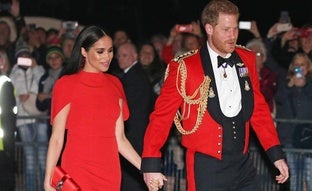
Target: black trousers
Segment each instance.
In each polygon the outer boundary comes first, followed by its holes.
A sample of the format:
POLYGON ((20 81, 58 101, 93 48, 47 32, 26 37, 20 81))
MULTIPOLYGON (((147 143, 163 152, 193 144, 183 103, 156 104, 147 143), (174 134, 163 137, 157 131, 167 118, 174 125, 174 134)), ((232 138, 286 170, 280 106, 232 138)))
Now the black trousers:
POLYGON ((195 179, 196 191, 260 191, 260 188, 257 182, 257 177, 256 170, 251 161, 248 154, 244 155, 239 153, 239 156, 232 155, 224 156, 222 160, 217 159, 201 153, 195 153, 194 157, 194 169, 195 179))

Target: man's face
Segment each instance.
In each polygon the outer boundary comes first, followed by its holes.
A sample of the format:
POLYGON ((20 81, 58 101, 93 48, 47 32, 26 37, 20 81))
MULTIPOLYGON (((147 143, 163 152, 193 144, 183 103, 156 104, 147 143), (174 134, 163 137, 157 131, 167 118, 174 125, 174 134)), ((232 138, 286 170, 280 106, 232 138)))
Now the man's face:
POLYGON ((228 53, 230 53, 234 51, 238 36, 238 17, 237 15, 220 13, 219 16, 218 21, 218 25, 214 26, 207 24, 206 27, 206 31, 208 35, 208 38, 209 44, 213 50, 222 56, 224 56, 228 53))

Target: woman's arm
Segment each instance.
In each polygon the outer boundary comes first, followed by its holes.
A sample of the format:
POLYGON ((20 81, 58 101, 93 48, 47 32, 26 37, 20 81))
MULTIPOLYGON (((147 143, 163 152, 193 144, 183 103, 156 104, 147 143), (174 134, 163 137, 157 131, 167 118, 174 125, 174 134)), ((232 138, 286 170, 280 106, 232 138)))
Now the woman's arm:
POLYGON ((52 127, 52 132, 51 137, 49 141, 48 151, 47 153, 46 170, 45 174, 44 187, 45 191, 55 191, 55 189, 51 187, 51 179, 53 171, 56 165, 61 153, 63 146, 64 142, 65 126, 67 119, 68 114, 70 109, 70 105, 68 104, 55 116, 52 127))
POLYGON ((140 169, 141 163, 141 158, 135 150, 129 141, 126 137, 124 131, 124 124, 122 110, 122 101, 121 98, 119 102, 120 108, 120 114, 116 122, 115 135, 117 140, 118 148, 119 153, 125 158, 138 169, 140 169))

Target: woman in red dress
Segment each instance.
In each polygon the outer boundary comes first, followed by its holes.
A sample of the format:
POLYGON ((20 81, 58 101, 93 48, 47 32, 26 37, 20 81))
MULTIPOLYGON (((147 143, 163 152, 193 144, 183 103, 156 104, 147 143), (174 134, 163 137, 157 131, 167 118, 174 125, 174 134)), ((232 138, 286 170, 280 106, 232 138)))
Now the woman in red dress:
POLYGON ((113 50, 112 39, 103 30, 96 26, 90 26, 83 29, 78 36, 73 49, 72 60, 66 67, 61 78, 56 81, 53 91, 52 98, 51 123, 53 127, 48 150, 44 185, 45 191, 56 191, 51 185, 51 178, 55 167, 61 154, 63 148, 65 135, 65 130, 67 130, 66 143, 61 159, 61 165, 66 172, 78 183, 82 191, 88 191, 103 190, 120 191, 121 174, 119 158, 118 152, 139 169, 141 164, 141 159, 125 136, 123 122, 128 118, 129 113, 125 95, 121 83, 116 77, 106 73, 113 57, 113 50))

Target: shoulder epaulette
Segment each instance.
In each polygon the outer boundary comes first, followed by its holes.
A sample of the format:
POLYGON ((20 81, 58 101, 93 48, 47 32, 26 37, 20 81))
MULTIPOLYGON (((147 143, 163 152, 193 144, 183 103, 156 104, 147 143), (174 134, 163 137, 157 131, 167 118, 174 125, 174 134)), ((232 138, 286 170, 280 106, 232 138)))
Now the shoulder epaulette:
POLYGON ((248 51, 253 51, 248 48, 242 45, 236 45, 236 47, 247 50, 248 51))
POLYGON ((197 53, 198 49, 194 50, 191 50, 184 53, 180 54, 173 59, 176 63, 177 62, 181 59, 188 57, 196 53, 197 53))

